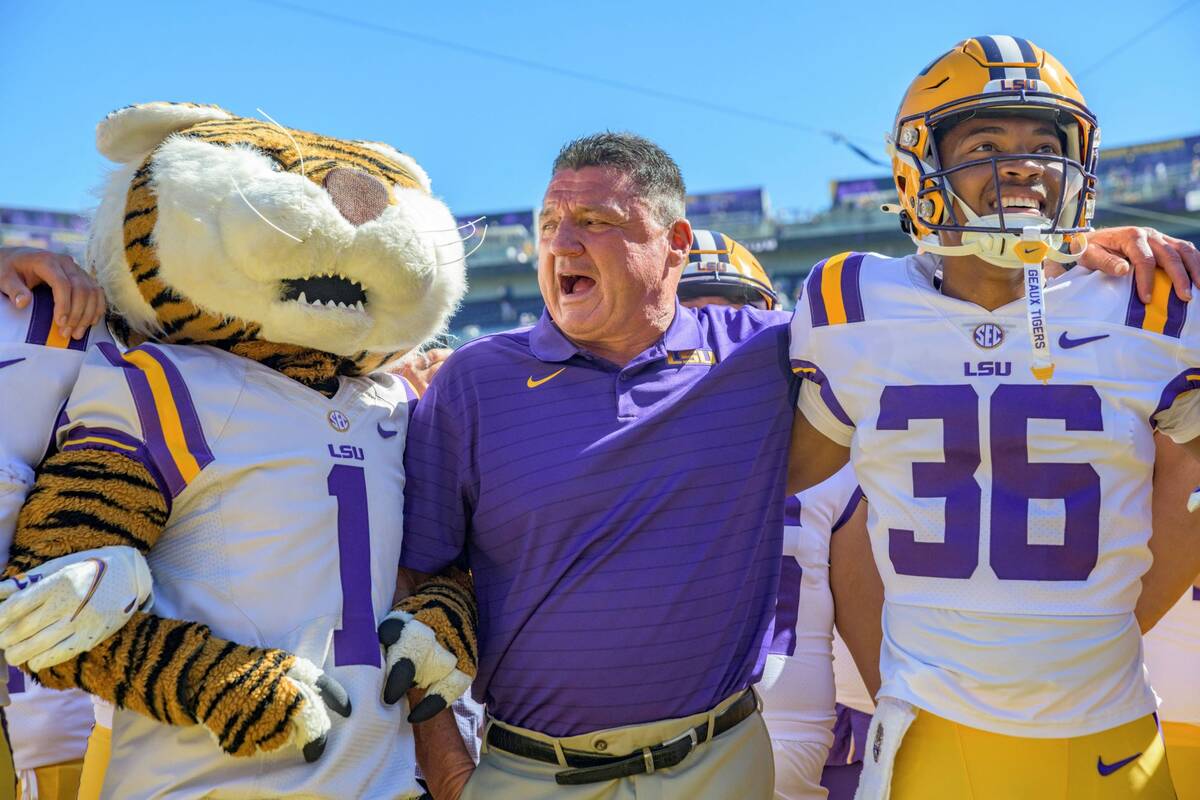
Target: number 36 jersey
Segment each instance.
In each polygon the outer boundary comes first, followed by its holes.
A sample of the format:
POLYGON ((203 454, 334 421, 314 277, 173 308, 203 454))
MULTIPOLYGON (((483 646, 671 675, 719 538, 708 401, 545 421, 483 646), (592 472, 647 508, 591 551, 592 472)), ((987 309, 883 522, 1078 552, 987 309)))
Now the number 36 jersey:
POLYGON ((281 648, 312 661, 338 680, 350 694, 353 714, 346 720, 334 714, 324 756, 310 765, 294 747, 250 758, 229 758, 203 726, 168 727, 132 712, 117 710, 113 722, 112 753, 103 794, 107 798, 172 797, 407 797, 421 794, 414 777, 413 744, 403 705, 382 704, 382 657, 376 627, 392 603, 402 536, 403 458, 411 394, 404 382, 389 375, 342 379, 337 393, 330 399, 256 362, 205 346, 142 345, 123 353, 107 343, 89 350, 57 435, 61 449, 106 448, 141 461, 154 476, 171 506, 166 528, 147 558, 155 579, 155 615, 203 622, 217 635, 241 644, 281 648))
POLYGON ((875 558, 885 586, 882 696, 893 696, 962 724, 1008 735, 1042 737, 1078 736, 1104 730, 1154 712, 1154 696, 1145 680, 1139 632, 1132 614, 1148 564, 1155 428, 1182 443, 1200 434, 1200 357, 1194 321, 1160 272, 1151 304, 1143 306, 1130 281, 1076 268, 1046 285, 1047 323, 1037 331, 1051 341, 1056 370, 1047 385, 1035 380, 1024 299, 991 311, 941 294, 933 286, 940 259, 927 254, 896 258, 844 253, 814 267, 792 323, 792 367, 805 380, 798 404, 808 420, 826 436, 846 446, 869 504, 868 524, 875 558))

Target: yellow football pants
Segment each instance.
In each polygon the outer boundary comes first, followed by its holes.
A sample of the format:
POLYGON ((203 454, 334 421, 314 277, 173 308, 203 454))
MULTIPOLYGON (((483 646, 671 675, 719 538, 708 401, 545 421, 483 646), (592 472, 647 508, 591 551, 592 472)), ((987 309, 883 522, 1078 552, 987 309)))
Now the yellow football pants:
POLYGON ((83 763, 82 759, 75 760, 36 768, 31 771, 22 771, 19 776, 18 787, 18 797, 35 797, 39 800, 77 800, 83 763), (36 790, 24 785, 24 779, 36 780, 36 790))
POLYGON ((111 729, 96 723, 89 737, 82 768, 82 774, 79 786, 78 800, 99 800, 111 752, 111 729))
POLYGON ((1180 800, 1200 800, 1200 726, 1181 723, 1164 722, 1162 725, 1168 760, 1177 795, 1180 800))
POLYGON ((892 800, 1126 800, 1171 800, 1175 797, 1162 739, 1152 715, 1097 734, 1068 738, 1025 738, 1000 735, 972 728, 920 711, 905 736, 896 758, 891 791, 892 800))
POLYGON ((11 747, 8 736, 7 722, 3 715, 3 709, 0 709, 0 800, 15 800, 17 784, 14 764, 13 764, 11 747))

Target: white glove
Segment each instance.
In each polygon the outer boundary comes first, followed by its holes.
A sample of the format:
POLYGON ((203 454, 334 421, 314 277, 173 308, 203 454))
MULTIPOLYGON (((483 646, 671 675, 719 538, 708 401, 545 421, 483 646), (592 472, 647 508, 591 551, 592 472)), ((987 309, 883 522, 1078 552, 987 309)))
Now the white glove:
POLYGON ((138 549, 126 546, 108 546, 53 559, 27 573, 0 582, 0 646, 10 664, 25 664, 34 671, 56 665, 92 648, 118 631, 151 596, 152 582, 148 565, 138 549))
POLYGON ((426 690, 426 696, 410 712, 407 720, 411 723, 420 723, 430 718, 460 697, 471 686, 472 678, 457 668, 457 657, 439 643, 433 630, 406 611, 395 609, 386 616, 379 626, 380 639, 385 648, 385 676, 384 701, 389 704, 396 703, 412 685, 426 690))

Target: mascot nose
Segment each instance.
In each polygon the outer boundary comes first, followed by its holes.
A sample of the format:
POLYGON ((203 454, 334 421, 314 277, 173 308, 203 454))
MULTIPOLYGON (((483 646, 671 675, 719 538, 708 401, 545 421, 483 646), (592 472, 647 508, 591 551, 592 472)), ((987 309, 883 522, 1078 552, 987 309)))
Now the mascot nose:
POLYGON ((381 181, 365 173, 347 168, 335 168, 326 175, 323 185, 338 210, 347 221, 356 226, 362 225, 379 217, 388 206, 388 191, 381 181))

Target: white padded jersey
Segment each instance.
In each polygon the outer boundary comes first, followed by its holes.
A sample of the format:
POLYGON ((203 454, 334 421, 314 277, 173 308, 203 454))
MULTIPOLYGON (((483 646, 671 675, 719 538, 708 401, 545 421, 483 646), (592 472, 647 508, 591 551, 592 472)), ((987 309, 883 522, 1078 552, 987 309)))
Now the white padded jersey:
POLYGON ((1179 442, 1199 435, 1200 359, 1195 318, 1160 273, 1150 306, 1141 304, 1130 280, 1075 268, 1049 284, 1043 300, 1049 311, 1037 333, 1051 339, 1057 370, 1045 386, 1031 375, 1030 332, 1022 299, 992 311, 943 295, 932 284, 940 259, 927 255, 898 258, 844 253, 813 268, 792 323, 793 369, 806 378, 798 404, 809 421, 830 439, 846 445, 869 504, 868 527, 885 590, 881 696, 894 696, 959 723, 1009 735, 1044 737, 1078 736, 1110 728, 1154 711, 1154 697, 1143 675, 1141 641, 1132 612, 1149 559, 1150 501, 1155 427, 1179 442))
POLYGON ((763 715, 772 739, 817 742, 828 748, 833 742, 832 726, 836 715, 832 649, 833 603, 829 580, 830 538, 852 514, 862 496, 850 465, 825 481, 787 500, 785 508, 784 548, 772 642, 759 687, 763 701, 763 715))
POLYGON ((210 347, 144 344, 123 354, 104 346, 90 350, 67 408, 70 422, 57 430, 61 448, 108 448, 142 461, 171 500, 169 523, 147 559, 155 579, 155 615, 204 622, 218 636, 246 645, 282 648, 312 661, 338 680, 350 694, 353 710, 348 720, 333 714, 327 749, 318 761, 309 765, 295 748, 249 758, 229 758, 203 726, 171 727, 119 708, 113 718, 112 755, 103 790, 103 798, 270 797, 415 797, 413 741, 404 703, 388 706, 382 702, 383 661, 375 628, 392 603, 402 536, 403 458, 412 392, 401 379, 386 375, 341 380, 337 394, 330 399, 260 364, 210 347))

